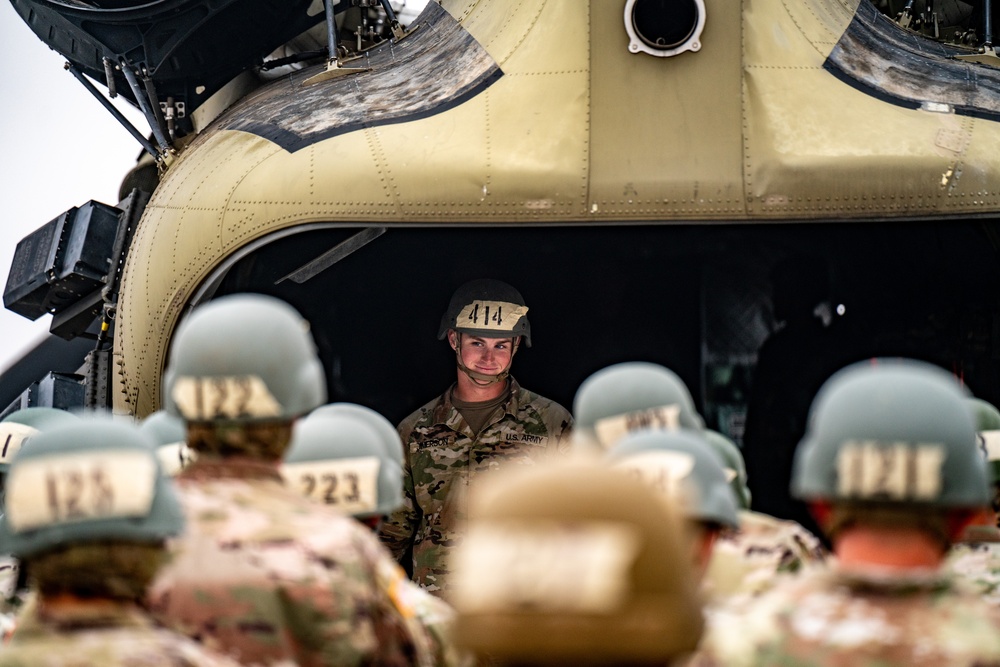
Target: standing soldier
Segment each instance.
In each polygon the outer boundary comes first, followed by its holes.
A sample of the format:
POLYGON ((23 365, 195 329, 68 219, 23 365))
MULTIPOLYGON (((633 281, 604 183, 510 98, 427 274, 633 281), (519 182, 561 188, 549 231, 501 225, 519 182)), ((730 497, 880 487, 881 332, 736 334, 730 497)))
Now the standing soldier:
POLYGON ((438 337, 447 341, 456 354, 457 380, 447 391, 406 418, 398 427, 404 444, 404 506, 390 516, 380 529, 380 537, 400 561, 412 550, 413 579, 435 594, 446 587, 446 553, 460 540, 465 528, 467 488, 481 473, 503 467, 525 465, 567 450, 571 416, 561 405, 520 387, 510 375, 511 362, 521 344, 531 347, 531 333, 524 301, 518 290, 498 280, 484 279, 468 282, 456 290, 442 319, 438 337))
POLYGON ((64 666, 79 665, 171 667, 233 667, 237 664, 187 638, 158 627, 141 605, 148 586, 166 556, 165 540, 183 530, 183 514, 167 478, 162 473, 150 442, 131 425, 88 418, 70 426, 60 426, 31 437, 31 442, 12 462, 7 490, 6 513, 0 521, 0 540, 27 565, 37 597, 21 616, 10 644, 0 652, 0 666, 13 667, 32 665, 64 666))
POLYGON ((792 494, 806 502, 833 544, 836 563, 791 577, 758 598, 743 598, 715 611, 696 665, 796 665, 967 666, 1000 664, 1000 612, 955 583, 942 565, 949 548, 978 510, 989 501, 985 464, 978 449, 973 421, 958 383, 940 369, 918 362, 882 361, 849 367, 834 375, 821 389, 810 412, 810 423, 795 455, 792 494))
POLYGON ((195 310, 180 326, 174 337, 164 380, 165 410, 186 420, 188 443, 198 457, 175 478, 188 523, 184 536, 174 544, 172 561, 153 585, 150 604, 164 622, 225 651, 247 665, 306 665, 412 664, 415 643, 393 594, 393 583, 406 577, 369 531, 349 517, 317 505, 283 484, 278 470, 296 418, 320 405, 326 397, 324 374, 305 320, 284 302, 257 294, 223 297, 195 310))
MULTIPOLYGON (((340 403, 318 408, 305 418, 297 422, 282 467, 282 474, 291 485, 313 500, 327 504, 350 515, 373 530, 377 529, 384 517, 402 504, 402 469, 399 463, 401 451, 398 433, 388 420, 376 412, 358 405, 340 403)), ((418 664, 434 667, 453 667, 470 664, 468 658, 453 647, 454 612, 448 604, 408 579, 394 580, 395 599, 409 611, 403 616, 414 623, 411 634, 417 639, 429 641, 418 643, 418 664)))
MULTIPOLYGON (((720 461, 732 469, 734 497, 748 504, 750 498, 742 457, 734 444, 730 443, 731 449, 720 442, 723 437, 705 429, 687 387, 677 375, 663 366, 646 362, 628 362, 613 365, 595 372, 582 383, 574 400, 574 449, 584 452, 613 450, 626 435, 646 431, 694 431, 716 452, 720 461)), ((738 593, 758 593, 775 583, 777 574, 796 571, 808 564, 820 562, 826 557, 816 538, 798 524, 751 511, 745 506, 738 516, 739 529, 731 526, 721 532, 711 551, 712 558, 703 586, 712 606, 727 596, 738 593)))

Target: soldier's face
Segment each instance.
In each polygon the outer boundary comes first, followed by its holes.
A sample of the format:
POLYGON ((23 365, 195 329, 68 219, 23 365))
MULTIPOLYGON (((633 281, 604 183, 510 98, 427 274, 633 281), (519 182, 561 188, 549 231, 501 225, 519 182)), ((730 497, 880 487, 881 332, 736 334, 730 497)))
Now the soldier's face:
POLYGON ((466 367, 478 372, 489 375, 497 375, 510 366, 514 348, 512 338, 491 338, 466 335, 458 336, 452 330, 449 334, 449 341, 454 349, 460 343, 459 351, 463 362, 466 367))

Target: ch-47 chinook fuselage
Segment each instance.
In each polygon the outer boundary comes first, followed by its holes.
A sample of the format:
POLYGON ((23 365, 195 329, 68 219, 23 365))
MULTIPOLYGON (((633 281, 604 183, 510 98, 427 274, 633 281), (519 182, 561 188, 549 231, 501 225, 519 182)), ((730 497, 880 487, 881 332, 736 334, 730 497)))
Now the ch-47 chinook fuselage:
MULTIPOLYGON (((906 31, 867 0, 676 0, 537 0, 519 3, 449 0, 429 4, 404 38, 385 41, 342 65, 359 71, 324 79, 321 63, 257 86, 220 113, 206 113, 190 134, 162 153, 159 180, 130 238, 120 282, 113 336, 115 411, 142 416, 160 407, 160 382, 173 330, 191 307, 220 294, 247 291, 272 293, 294 304, 309 319, 329 373, 330 396, 373 406, 395 420, 438 393, 455 377, 449 349, 434 338, 438 321, 453 287, 472 277, 497 277, 518 286, 529 303, 535 346, 519 354, 513 369, 521 383, 569 405, 580 380, 607 363, 640 358, 674 367, 690 385, 711 425, 740 439, 757 350, 776 325, 771 295, 817 281, 824 286, 808 305, 826 325, 822 355, 840 362, 881 355, 917 356, 953 369, 982 397, 1000 401, 1000 289, 996 222, 1000 209, 1000 68, 959 58, 968 52, 906 31), (787 259, 804 275, 775 270, 787 259)), ((802 375, 826 373, 802 363, 802 375)))

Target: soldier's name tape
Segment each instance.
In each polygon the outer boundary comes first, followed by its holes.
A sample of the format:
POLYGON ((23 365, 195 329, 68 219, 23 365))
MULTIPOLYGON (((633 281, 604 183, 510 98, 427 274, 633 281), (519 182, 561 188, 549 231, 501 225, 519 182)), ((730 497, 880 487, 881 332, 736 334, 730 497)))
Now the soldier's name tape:
POLYGON ((501 524, 472 525, 451 563, 454 588, 451 594, 455 605, 470 613, 519 612, 568 612, 609 614, 620 608, 630 590, 629 573, 638 555, 642 539, 634 526, 612 522, 506 522, 501 524))
POLYGON ((282 476, 298 488, 305 496, 332 506, 348 514, 352 514, 374 511, 378 506, 378 480, 380 461, 377 456, 333 460, 287 463, 282 466, 282 476))
POLYGON ((477 300, 461 309, 456 319, 456 327, 486 330, 495 330, 503 332, 510 332, 516 324, 528 311, 528 307, 509 302, 499 301, 477 300))
POLYGON ((595 435, 599 443, 605 448, 611 448, 626 435, 637 431, 652 430, 676 430, 680 428, 680 418, 681 406, 674 404, 630 412, 601 419, 596 421, 594 427, 595 435))
POLYGON ((6 486, 6 510, 8 524, 14 533, 51 525, 112 518, 148 516, 153 500, 158 469, 152 451, 109 450, 102 452, 85 452, 38 457, 19 462, 11 471, 6 486))
POLYGON ((282 414, 281 405, 274 397, 263 380, 258 375, 239 376, 179 377, 174 384, 172 397, 181 415, 188 421, 210 421, 224 419, 268 418, 277 417, 282 414))
POLYGON ((945 448, 938 444, 910 444, 901 442, 887 443, 871 441, 851 441, 842 446, 837 455, 838 496, 847 498, 929 501, 937 498, 941 494, 942 480, 942 467, 947 456, 945 448))
POLYGON ((695 492, 694 485, 687 481, 695 466, 695 457, 687 452, 657 450, 641 452, 629 455, 614 463, 613 467, 637 479, 672 503, 679 503, 684 507, 691 507, 695 499, 691 496, 695 492))
POLYGON ((9 463, 12 458, 20 449, 25 440, 38 432, 35 428, 25 425, 13 422, 0 422, 0 463, 9 463))
POLYGON ((982 437, 987 461, 1000 461, 1000 431, 983 431, 979 433, 982 437))

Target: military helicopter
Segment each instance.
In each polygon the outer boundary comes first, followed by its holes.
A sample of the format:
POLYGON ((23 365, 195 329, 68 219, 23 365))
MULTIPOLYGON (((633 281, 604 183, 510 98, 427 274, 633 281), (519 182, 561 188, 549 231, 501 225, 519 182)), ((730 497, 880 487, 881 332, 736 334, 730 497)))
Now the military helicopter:
MULTIPOLYGON (((989 37, 990 0, 944 18, 944 3, 855 0, 537 0, 519 3, 433 0, 414 18, 400 21, 388 3, 371 1, 177 0, 11 0, 29 27, 65 56, 83 84, 125 96, 145 111, 151 132, 130 129, 147 152, 123 181, 120 203, 90 205, 86 217, 107 219, 101 270, 57 297, 46 262, 10 275, 4 304, 34 317, 54 312, 53 330, 67 337, 91 336, 92 349, 78 370, 88 403, 143 417, 160 406, 160 379, 175 326, 199 303, 233 292, 261 292, 287 299, 309 319, 326 365, 332 397, 366 404, 397 420, 454 380, 450 352, 434 335, 451 290, 469 278, 494 276, 518 286, 528 302, 536 346, 519 354, 514 373, 522 383, 568 405, 580 380, 609 363, 640 358, 666 364, 688 381, 710 425, 740 440, 759 348, 786 320, 774 298, 810 279, 777 269, 787 259, 818 275, 823 288, 809 297, 807 318, 829 331, 837 363, 888 354, 924 358, 949 368, 983 399, 1000 401, 1000 235, 1000 73, 989 37)), ((43 255, 81 208, 30 245, 43 255)))

